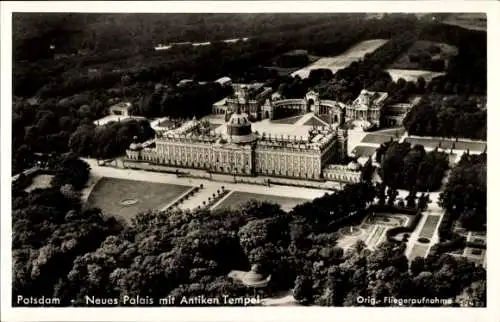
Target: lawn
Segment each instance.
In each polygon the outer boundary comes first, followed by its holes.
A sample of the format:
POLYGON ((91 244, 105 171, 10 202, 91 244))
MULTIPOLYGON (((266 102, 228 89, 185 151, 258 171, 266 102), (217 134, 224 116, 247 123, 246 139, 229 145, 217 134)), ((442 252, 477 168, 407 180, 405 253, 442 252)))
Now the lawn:
POLYGON ((431 239, 434 234, 434 232, 436 229, 439 222, 440 218, 439 216, 432 215, 428 215, 425 222, 423 227, 420 233, 419 238, 424 238, 431 239))
POLYGON ((333 57, 323 57, 311 64, 291 74, 292 77, 298 76, 303 79, 308 77, 311 70, 316 69, 330 69, 334 73, 348 66, 353 62, 363 59, 365 55, 374 51, 388 41, 384 39, 373 39, 369 40, 363 41, 353 46, 343 53, 333 57))
POLYGON ((310 200, 298 198, 293 198, 271 195, 250 193, 238 191, 234 191, 225 199, 215 207, 216 209, 234 207, 238 207, 243 204, 253 199, 258 201, 265 202, 275 203, 280 205, 284 211, 288 211, 292 210, 296 205, 309 201, 310 200))
POLYGON ((120 216, 130 221, 138 212, 150 209, 160 209, 167 205, 191 188, 190 186, 177 185, 139 181, 110 178, 102 178, 96 185, 93 190, 88 199, 89 205, 101 208, 105 214, 120 216))
POLYGON ((392 136, 393 140, 397 140, 395 135, 388 134, 374 133, 369 133, 363 138, 361 142, 366 143, 381 144, 390 140, 392 136))
POLYGON ((441 148, 446 149, 451 149, 454 144, 454 150, 465 150, 469 149, 471 151, 481 152, 485 149, 487 144, 485 142, 475 141, 456 141, 451 139, 429 138, 409 137, 404 140, 412 144, 412 145, 419 144, 423 145, 424 147, 433 149, 441 144, 441 148))

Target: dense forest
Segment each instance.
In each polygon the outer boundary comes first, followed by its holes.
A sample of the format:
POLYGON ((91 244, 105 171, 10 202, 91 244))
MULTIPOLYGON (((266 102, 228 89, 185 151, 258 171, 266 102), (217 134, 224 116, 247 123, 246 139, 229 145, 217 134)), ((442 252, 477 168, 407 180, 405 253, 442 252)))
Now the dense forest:
POLYGON ((407 114, 403 123, 409 134, 420 136, 430 136, 450 138, 464 138, 486 140, 487 134, 487 112, 485 102, 481 99, 465 95, 457 95, 453 96, 429 96, 424 99, 407 114))
POLYGON ((459 220, 462 227, 472 230, 483 230, 486 224, 486 215, 487 167, 487 156, 485 153, 480 155, 474 155, 464 154, 456 167, 452 169, 449 180, 448 180, 440 197, 441 206, 448 212, 452 220, 459 220))

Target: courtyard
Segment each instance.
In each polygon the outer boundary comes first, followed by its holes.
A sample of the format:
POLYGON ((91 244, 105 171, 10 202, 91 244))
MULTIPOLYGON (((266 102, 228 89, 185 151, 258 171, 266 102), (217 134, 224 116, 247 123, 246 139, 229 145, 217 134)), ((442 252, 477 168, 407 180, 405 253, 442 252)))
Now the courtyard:
POLYGON ((189 186, 150 182, 130 180, 114 178, 101 178, 95 186, 88 199, 89 205, 100 208, 107 214, 121 217, 129 221, 138 213, 152 209, 161 209, 169 204, 188 191, 191 187, 189 186))

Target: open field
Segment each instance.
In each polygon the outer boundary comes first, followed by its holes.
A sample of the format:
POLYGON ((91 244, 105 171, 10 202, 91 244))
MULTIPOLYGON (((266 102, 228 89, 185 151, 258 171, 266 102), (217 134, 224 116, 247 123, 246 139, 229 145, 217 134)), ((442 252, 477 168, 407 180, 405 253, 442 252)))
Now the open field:
POLYGON ((396 69, 425 70, 426 68, 420 62, 416 61, 411 61, 410 57, 414 57, 420 55, 427 55, 435 59, 449 60, 450 59, 458 54, 458 49, 454 46, 449 45, 445 43, 441 43, 421 40, 414 42, 412 46, 405 52, 396 59, 395 62, 390 65, 390 69, 396 69))
POLYGON ((98 207, 102 209, 104 213, 122 217, 130 221, 138 212, 153 209, 160 209, 167 205, 191 188, 190 186, 168 184, 129 180, 113 178, 102 178, 95 186, 88 199, 88 203, 92 206, 98 207))
POLYGON ((445 75, 445 72, 436 72, 424 70, 401 69, 390 68, 385 70, 390 74, 393 81, 396 81, 401 78, 407 81, 412 82, 416 82, 420 76, 427 82, 428 82, 434 78, 445 75))
POLYGON ((333 57, 322 57, 315 62, 291 74, 292 77, 298 76, 303 79, 308 77, 311 70, 318 69, 330 69, 334 73, 348 66, 353 62, 360 60, 367 54, 373 52, 388 41, 384 39, 373 39, 369 40, 363 41, 355 45, 340 55, 333 57))
POLYGON ((455 150, 464 150, 469 149, 470 151, 483 152, 486 147, 486 142, 476 141, 456 141, 452 139, 429 138, 419 137, 408 137, 404 139, 413 145, 420 144, 427 148, 433 149, 438 146, 441 141, 441 149, 451 149, 453 145, 455 150))
POLYGON ((54 176, 52 175, 45 174, 41 174, 34 177, 30 186, 28 186, 25 190, 26 192, 30 192, 36 189, 45 189, 51 187, 51 181, 54 176))
POLYGON ((285 197, 279 196, 262 194, 250 193, 238 191, 234 191, 227 196, 224 200, 215 207, 216 209, 233 207, 237 207, 253 199, 254 200, 279 204, 283 210, 288 211, 292 210, 296 205, 309 201, 306 199, 285 197))

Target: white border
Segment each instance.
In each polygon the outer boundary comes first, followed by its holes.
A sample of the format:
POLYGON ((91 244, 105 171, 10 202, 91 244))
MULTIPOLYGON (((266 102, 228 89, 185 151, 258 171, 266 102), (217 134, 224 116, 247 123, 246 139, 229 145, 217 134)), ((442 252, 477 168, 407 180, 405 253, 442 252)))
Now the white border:
MULTIPOLYGON (((448 308, 432 309, 384 308, 303 308, 291 307, 269 308, 197 308, 193 309, 181 308, 111 308, 107 309, 85 308, 47 309, 11 308, 11 156, 11 12, 18 12, 371 12, 488 12, 488 18, 488 117, 489 138, 494 138, 499 129, 495 125, 500 105, 498 86, 499 54, 497 42, 500 37, 500 8, 497 1, 416 1, 412 2, 396 1, 337 1, 333 2, 317 1, 243 1, 196 2, 192 1, 162 2, 69 2, 0 2, 1 24, 1 132, 1 253, 1 283, 2 287, 1 306, 1 318, 6 321, 68 321, 72 320, 127 321, 276 321, 332 320, 355 321, 366 319, 372 321, 400 320, 405 321, 439 320, 454 321, 498 321, 499 313, 496 304, 500 303, 498 292, 500 285, 498 275, 499 263, 497 250, 499 242, 495 229, 500 221, 492 202, 488 203, 488 305, 487 309, 470 309, 448 308)), ((488 200, 496 200, 494 195, 498 188, 496 167, 499 163, 497 141, 493 139, 488 142, 488 162, 493 165, 488 171, 488 200)))

